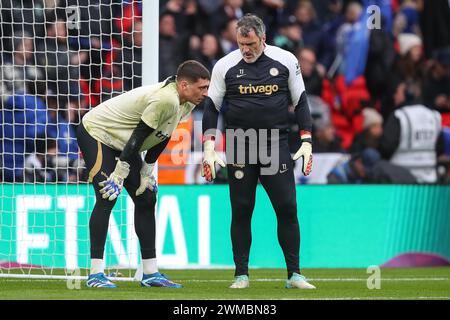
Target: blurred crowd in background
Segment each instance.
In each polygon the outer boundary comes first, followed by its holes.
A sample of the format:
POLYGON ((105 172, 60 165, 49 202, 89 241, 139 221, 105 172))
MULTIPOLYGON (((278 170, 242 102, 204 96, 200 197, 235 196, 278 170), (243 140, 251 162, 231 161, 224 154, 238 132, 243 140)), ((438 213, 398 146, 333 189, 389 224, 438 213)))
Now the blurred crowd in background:
MULTIPOLYGON (((235 28, 238 19, 247 13, 255 13, 263 19, 267 28, 267 43, 291 51, 299 60, 313 118, 313 154, 340 154, 325 175, 327 183, 450 183, 450 4, 448 0, 360 0, 160 0, 159 37, 159 81, 175 73, 178 65, 188 59, 199 60, 210 70, 220 58, 237 48, 235 28)), ((0 67, 1 121, 0 143, 1 180, 5 182, 78 182, 87 179, 75 139, 75 129, 84 113, 105 100, 142 84, 142 1, 124 0, 0 0, 1 63, 0 67)), ((159 182, 171 184, 196 183, 199 167, 190 168, 186 163, 172 163, 171 154, 180 151, 187 160, 199 159, 193 147, 201 138, 197 127, 203 110, 195 109, 190 121, 179 128, 192 132, 191 137, 177 135, 159 160, 159 182), (188 171, 194 178, 186 178, 188 171)), ((292 109, 291 151, 295 153, 300 143, 292 109)), ((226 175, 224 171, 218 173, 217 183, 226 182, 226 175)))

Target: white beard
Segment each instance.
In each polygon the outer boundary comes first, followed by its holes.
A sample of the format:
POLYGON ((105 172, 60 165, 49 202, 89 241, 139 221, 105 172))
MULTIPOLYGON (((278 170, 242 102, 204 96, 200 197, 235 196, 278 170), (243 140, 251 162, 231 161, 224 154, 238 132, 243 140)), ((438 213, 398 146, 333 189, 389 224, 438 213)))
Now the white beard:
POLYGON ((250 59, 246 58, 243 56, 244 61, 247 63, 253 63, 262 55, 263 49, 259 54, 250 59))

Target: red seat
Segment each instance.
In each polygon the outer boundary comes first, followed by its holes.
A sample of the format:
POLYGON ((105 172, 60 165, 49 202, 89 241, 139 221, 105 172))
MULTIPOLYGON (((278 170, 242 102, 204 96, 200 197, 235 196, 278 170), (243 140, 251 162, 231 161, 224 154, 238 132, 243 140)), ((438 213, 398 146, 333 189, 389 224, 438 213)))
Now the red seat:
POLYGON ((332 108, 330 109, 335 109, 335 95, 336 97, 335 89, 333 85, 328 79, 324 79, 322 83, 322 93, 321 98, 332 108))
POLYGON ((352 121, 352 126, 354 135, 355 134, 357 134, 363 131, 363 126, 364 118, 362 114, 360 113, 358 114, 353 116, 352 121))
POLYGON ((142 10, 137 1, 133 1, 132 3, 124 4, 122 11, 122 16, 118 18, 116 17, 113 18, 113 22, 120 33, 125 32, 132 32, 133 23, 134 21, 142 18, 142 10))
POLYGON ((352 142, 353 138, 353 133, 352 126, 348 118, 340 113, 336 111, 334 111, 331 115, 331 120, 336 131, 336 134, 342 139, 341 146, 344 149, 348 149, 350 146, 352 142))
POLYGON ((324 81, 323 86, 322 98, 332 106, 332 113, 331 118, 337 134, 342 138, 342 142, 341 146, 345 149, 348 149, 351 145, 354 135, 362 131, 363 129, 363 118, 361 112, 365 101, 370 101, 370 95, 367 89, 365 78, 361 76, 357 78, 348 86, 346 85, 344 76, 341 75, 336 78, 334 83, 327 80, 324 81), (339 104, 335 103, 339 100, 339 104))
POLYGON ((348 86, 345 84, 345 80, 343 76, 339 76, 336 82, 337 91, 341 98, 341 111, 350 118, 359 113, 363 106, 364 102, 370 100, 370 95, 367 89, 366 84, 365 77, 361 76, 357 78, 348 86))
POLYGON ((441 113, 442 122, 442 126, 449 127, 450 127, 450 113, 441 113))

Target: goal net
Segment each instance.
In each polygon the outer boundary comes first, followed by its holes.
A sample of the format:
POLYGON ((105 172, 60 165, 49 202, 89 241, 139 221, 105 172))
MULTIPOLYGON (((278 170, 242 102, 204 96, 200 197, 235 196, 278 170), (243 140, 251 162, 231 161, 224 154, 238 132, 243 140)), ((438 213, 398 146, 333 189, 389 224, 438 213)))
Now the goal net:
MULTIPOLYGON (((1 65, 0 70, 1 111, 0 154, 0 276, 52 277, 85 276, 90 263, 89 248, 89 219, 95 200, 94 190, 87 182, 87 175, 82 158, 78 152, 75 130, 83 114, 103 101, 142 84, 142 1, 91 0, 0 0, 1 65)), ((120 272, 126 277, 132 276, 140 261, 140 251, 133 223, 133 202, 123 195, 118 201, 111 216, 104 258, 107 272, 120 272)))

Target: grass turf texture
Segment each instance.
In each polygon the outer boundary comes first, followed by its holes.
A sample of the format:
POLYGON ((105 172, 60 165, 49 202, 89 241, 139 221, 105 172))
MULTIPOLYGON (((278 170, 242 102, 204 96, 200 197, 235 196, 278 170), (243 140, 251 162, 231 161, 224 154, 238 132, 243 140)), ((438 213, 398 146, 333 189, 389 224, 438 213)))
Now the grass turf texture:
POLYGON ((110 289, 86 288, 85 281, 81 281, 81 289, 77 290, 68 289, 66 280, 51 280, 0 278, 0 300, 11 299, 121 299, 133 300, 137 299, 178 300, 193 300, 216 299, 222 300, 255 299, 265 300, 272 299, 416 299, 450 299, 450 267, 443 268, 403 268, 381 269, 381 288, 369 290, 367 286, 367 280, 370 275, 363 269, 304 269, 303 274, 318 288, 314 290, 284 289, 286 274, 285 270, 279 269, 254 269, 250 271, 250 288, 238 290, 228 288, 233 277, 233 270, 163 270, 171 279, 184 285, 183 289, 153 288, 141 288, 138 282, 117 282, 118 288, 110 289))

